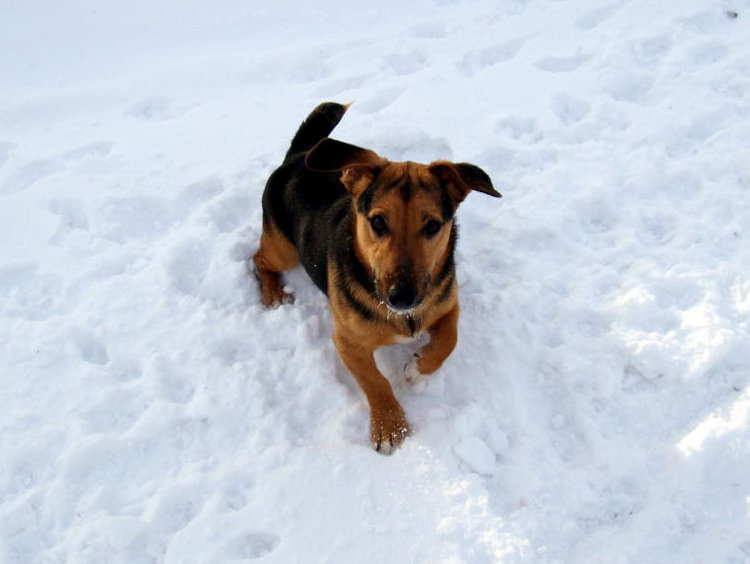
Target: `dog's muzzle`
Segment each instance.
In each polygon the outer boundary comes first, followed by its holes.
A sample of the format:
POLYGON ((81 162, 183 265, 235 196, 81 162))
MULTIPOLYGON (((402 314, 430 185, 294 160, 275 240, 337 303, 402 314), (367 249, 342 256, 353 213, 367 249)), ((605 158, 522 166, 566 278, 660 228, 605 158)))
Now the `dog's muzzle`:
POLYGON ((387 306, 393 311, 397 313, 407 313, 419 304, 417 289, 413 282, 399 281, 389 287, 386 302, 387 306))

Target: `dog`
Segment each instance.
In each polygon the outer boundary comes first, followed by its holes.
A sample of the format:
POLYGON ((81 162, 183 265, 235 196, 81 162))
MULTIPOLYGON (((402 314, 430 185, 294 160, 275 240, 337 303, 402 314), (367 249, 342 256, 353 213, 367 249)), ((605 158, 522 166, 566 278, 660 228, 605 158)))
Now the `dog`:
POLYGON ((488 175, 474 164, 438 161, 426 165, 412 162, 391 162, 372 151, 328 137, 350 106, 327 102, 316 107, 299 128, 280 167, 269 176, 263 195, 263 223, 259 248, 253 258, 263 305, 269 307, 294 301, 285 291, 281 273, 301 263, 315 285, 327 295, 334 327, 333 338, 338 354, 365 394, 370 407, 370 431, 372 446, 381 453, 391 453, 412 431, 390 384, 377 367, 372 353, 379 347, 417 338, 422 332, 429 332, 430 341, 417 352, 409 377, 418 379, 437 371, 457 344, 458 298, 454 259, 457 231, 454 215, 459 204, 472 190, 500 198, 488 175))

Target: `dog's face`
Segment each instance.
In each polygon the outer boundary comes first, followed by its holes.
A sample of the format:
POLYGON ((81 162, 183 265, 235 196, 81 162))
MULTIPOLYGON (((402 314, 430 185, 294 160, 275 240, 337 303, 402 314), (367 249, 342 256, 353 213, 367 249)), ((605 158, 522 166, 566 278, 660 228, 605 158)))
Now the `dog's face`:
POLYGON ((355 199, 355 245, 361 261, 367 266, 373 277, 378 298, 394 312, 405 313, 419 305, 427 294, 451 248, 450 242, 456 205, 436 175, 430 171, 428 166, 411 163, 388 163, 371 178, 369 173, 353 168, 344 171, 342 180, 349 185, 355 199), (354 180, 358 174, 362 178, 354 180))
POLYGON ((494 189, 488 176, 476 166, 464 163, 456 164, 442 160, 428 165, 409 162, 391 162, 370 151, 326 138, 309 152, 306 161, 309 168, 321 171, 342 171, 341 182, 353 196, 355 211, 354 237, 356 253, 372 275, 378 299, 394 312, 404 314, 419 306, 432 288, 455 243, 454 214, 459 204, 472 189, 497 197, 501 196, 494 189))

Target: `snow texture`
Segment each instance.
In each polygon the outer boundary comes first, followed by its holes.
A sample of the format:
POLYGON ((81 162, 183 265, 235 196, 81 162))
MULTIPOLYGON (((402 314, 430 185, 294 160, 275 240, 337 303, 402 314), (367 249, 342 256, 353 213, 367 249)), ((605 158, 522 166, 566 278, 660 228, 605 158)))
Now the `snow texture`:
POLYGON ((147 2, 143 1, 5 2, 0 28, 0 507, 0 563, 364 562, 417 563, 750 563, 750 5, 747 1, 419 0, 412 2, 147 2), (316 104, 326 100, 355 103, 335 133, 338 139, 374 149, 392 160, 473 162, 488 171, 504 198, 498 202, 471 195, 459 210, 461 233, 457 254, 462 310, 459 346, 439 372, 412 388, 403 373, 417 346, 407 343, 378 351, 377 360, 391 378, 416 432, 392 457, 379 456, 368 445, 368 413, 363 397, 336 356, 326 301, 300 270, 290 273, 297 303, 265 311, 247 261, 257 246, 261 221, 260 198, 267 175, 279 163, 298 124, 316 104))

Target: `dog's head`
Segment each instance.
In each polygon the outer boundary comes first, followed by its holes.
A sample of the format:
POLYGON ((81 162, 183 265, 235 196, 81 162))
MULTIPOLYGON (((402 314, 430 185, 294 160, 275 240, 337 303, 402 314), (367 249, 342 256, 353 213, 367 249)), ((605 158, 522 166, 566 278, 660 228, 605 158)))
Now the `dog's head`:
POLYGON ((369 150, 327 138, 321 141, 307 154, 305 164, 312 170, 324 172, 341 172, 341 182, 352 195, 355 209, 354 233, 355 251, 373 277, 378 299, 395 313, 408 313, 423 301, 452 252, 455 237, 454 214, 459 204, 473 189, 495 197, 500 197, 486 172, 471 164, 437 161, 428 165, 409 162, 391 162, 369 150))

